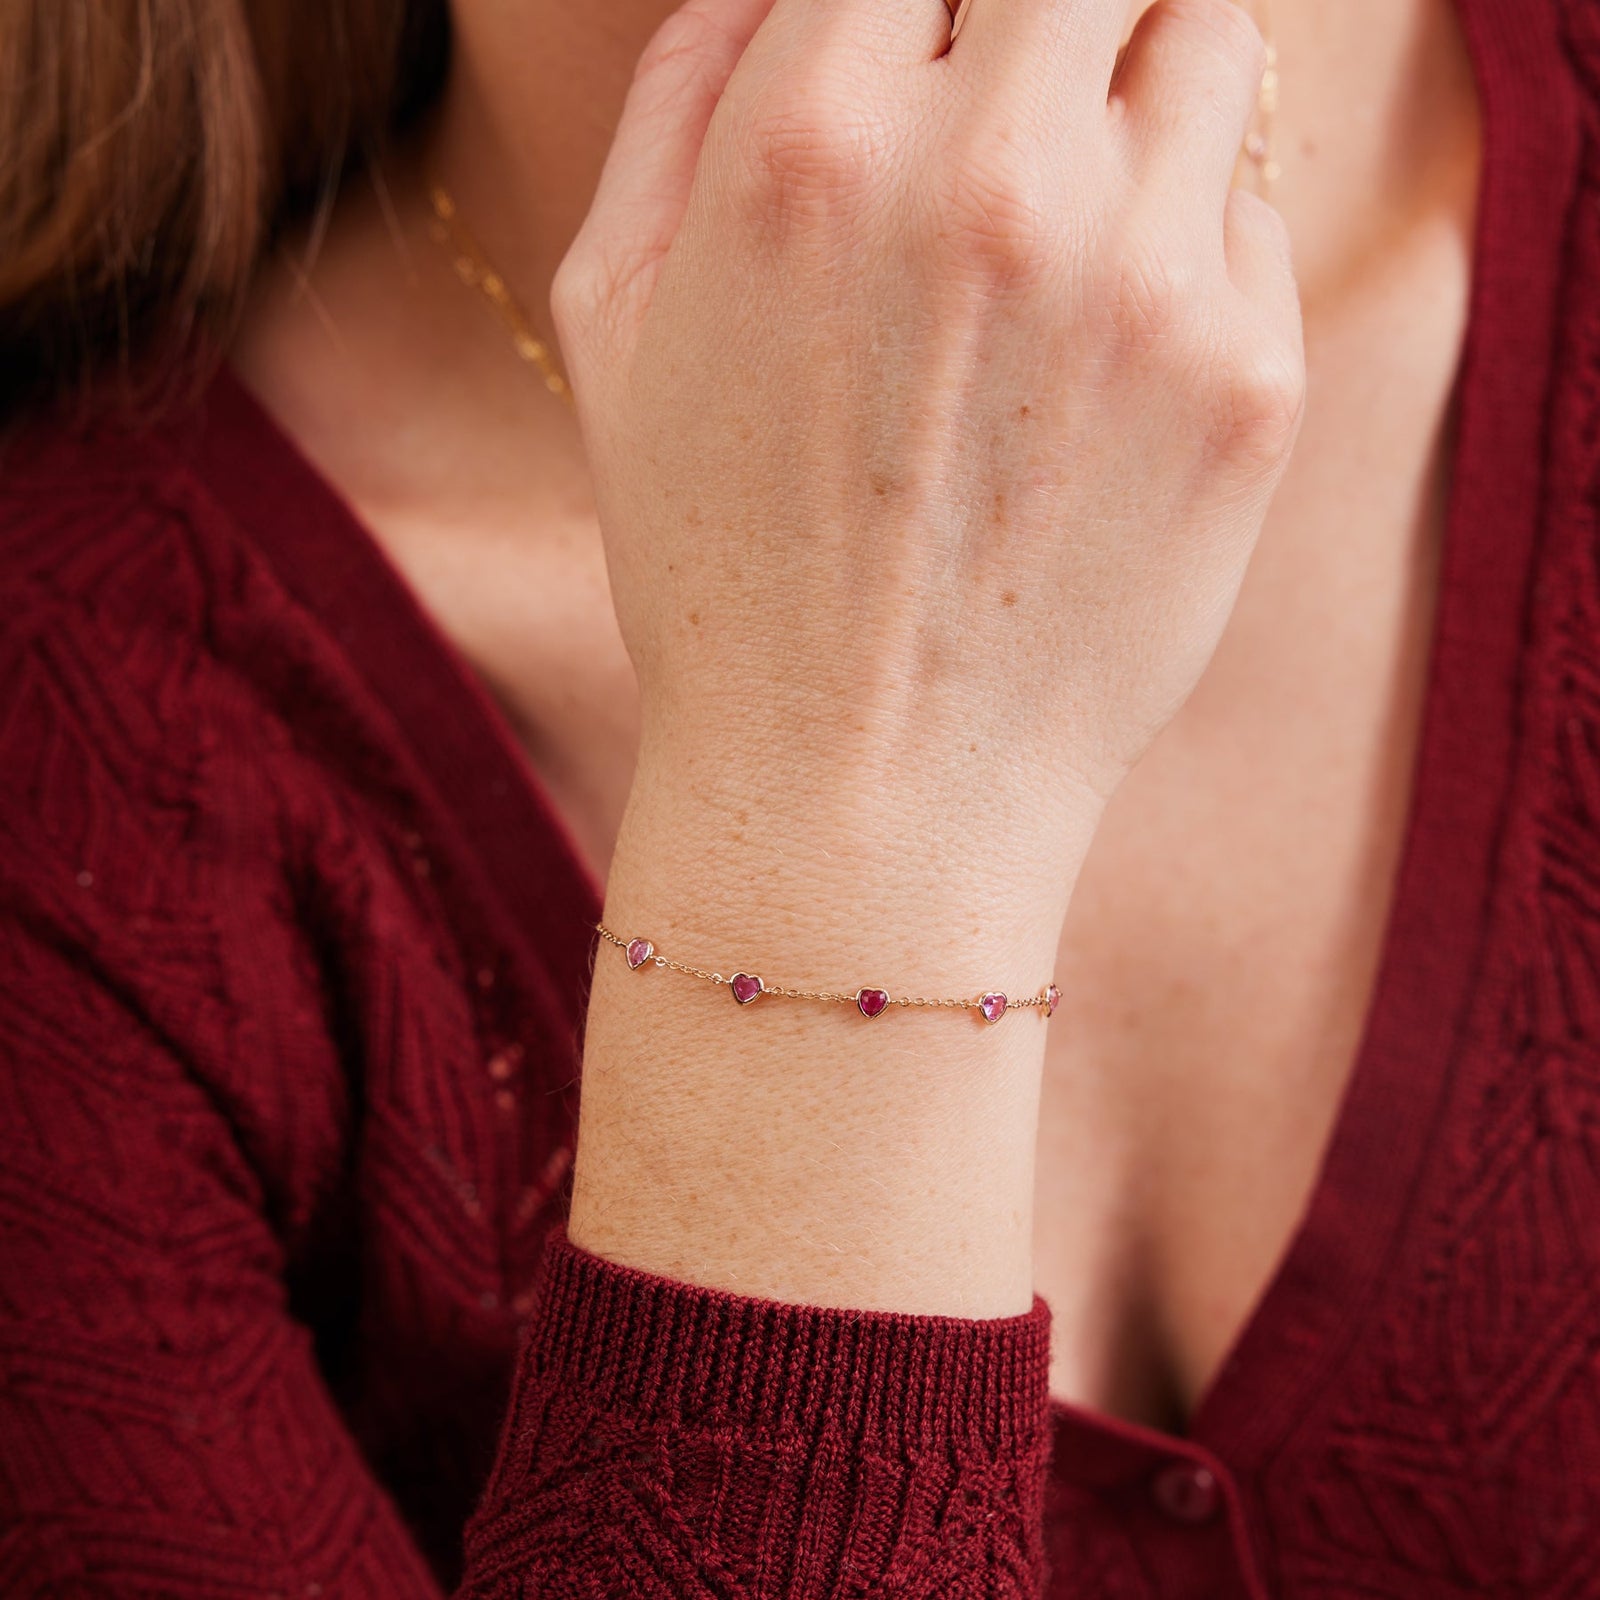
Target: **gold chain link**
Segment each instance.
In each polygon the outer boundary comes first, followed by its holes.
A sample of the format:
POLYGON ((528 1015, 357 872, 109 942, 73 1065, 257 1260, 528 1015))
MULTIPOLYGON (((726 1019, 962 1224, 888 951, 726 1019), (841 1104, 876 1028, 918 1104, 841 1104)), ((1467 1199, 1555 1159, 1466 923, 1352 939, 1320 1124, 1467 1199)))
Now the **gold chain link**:
POLYGON ((504 324, 519 358, 541 370, 545 387, 560 398, 569 410, 576 410, 573 393, 548 344, 538 334, 497 269, 493 266, 461 219, 454 197, 436 180, 429 185, 429 198, 433 216, 428 230, 431 238, 451 253, 456 274, 463 283, 480 291, 504 324))
POLYGON ((1262 34, 1266 48, 1266 60, 1257 102, 1257 127, 1247 136, 1243 148, 1245 155, 1253 162, 1260 176, 1262 197, 1270 199, 1273 187, 1282 174, 1278 151, 1277 124, 1280 99, 1280 75, 1278 51, 1273 24, 1272 0, 1255 0, 1255 4, 1248 7, 1262 34))

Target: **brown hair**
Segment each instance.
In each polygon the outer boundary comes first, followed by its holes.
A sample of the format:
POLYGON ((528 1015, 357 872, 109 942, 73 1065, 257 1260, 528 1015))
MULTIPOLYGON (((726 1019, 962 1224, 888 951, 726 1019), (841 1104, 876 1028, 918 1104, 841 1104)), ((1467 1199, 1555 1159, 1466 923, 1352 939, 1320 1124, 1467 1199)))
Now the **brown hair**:
POLYGON ((75 389, 110 362, 125 368, 151 348, 194 353, 225 340, 263 247, 287 218, 331 193, 344 172, 426 104, 442 79, 447 43, 445 0, 0 0, 0 415, 25 398, 75 389))

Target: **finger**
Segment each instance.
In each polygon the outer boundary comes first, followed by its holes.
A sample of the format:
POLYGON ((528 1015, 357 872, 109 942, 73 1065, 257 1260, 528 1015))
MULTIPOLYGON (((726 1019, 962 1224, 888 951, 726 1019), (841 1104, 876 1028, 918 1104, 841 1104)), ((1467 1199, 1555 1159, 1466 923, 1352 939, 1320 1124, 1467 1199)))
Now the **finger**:
POLYGON ((930 63, 948 48, 952 16, 948 0, 777 0, 748 53, 753 78, 803 62, 840 62, 861 75, 930 63))
POLYGON ((1302 312, 1293 266, 1289 233, 1279 212, 1259 195, 1244 189, 1234 189, 1228 196, 1224 213, 1224 240, 1228 274, 1238 291, 1264 314, 1272 325, 1292 328, 1298 324, 1302 312))
POLYGON ((1223 214, 1228 277, 1248 306, 1248 314, 1236 327, 1248 380, 1241 392, 1266 427, 1263 437, 1271 450, 1298 432, 1306 400, 1306 368, 1301 304, 1292 264, 1289 233, 1276 209, 1252 191, 1237 188, 1230 193, 1223 214))
POLYGON ((1138 20, 1113 86, 1113 98, 1120 102, 1126 129, 1148 167, 1165 171, 1171 190, 1188 192, 1209 209, 1230 188, 1240 151, 1258 102, 1267 53, 1260 31, 1249 14, 1232 0, 1159 0, 1138 20))
POLYGON ((1117 55, 1127 9, 1127 0, 971 0, 958 38, 949 50, 950 65, 979 80, 1000 61, 1024 67, 1066 99, 1078 99, 1086 108, 1103 109, 1117 55))
POLYGON ((648 296, 651 265, 664 255, 680 228, 708 124, 734 70, 772 6, 773 0, 691 0, 665 19, 640 56, 586 219, 573 245, 573 254, 605 260, 607 280, 648 296))

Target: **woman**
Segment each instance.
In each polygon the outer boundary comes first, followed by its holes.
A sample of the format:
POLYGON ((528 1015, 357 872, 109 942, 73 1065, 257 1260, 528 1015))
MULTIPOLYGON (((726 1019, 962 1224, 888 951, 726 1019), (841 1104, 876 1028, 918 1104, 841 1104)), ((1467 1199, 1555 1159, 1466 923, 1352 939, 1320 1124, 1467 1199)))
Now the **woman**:
POLYGON ((591 12, 532 0, 225 7, 146 3, 10 9, 2 298, 11 406, 3 476, 5 1241, 4 1562, 8 1594, 1043 1596, 1588 1595, 1600 1494, 1595 1083, 1600 1082, 1600 18, 1590 0, 1282 0, 1253 16, 1223 0, 971 0, 957 27, 935 0, 616 0, 591 12))

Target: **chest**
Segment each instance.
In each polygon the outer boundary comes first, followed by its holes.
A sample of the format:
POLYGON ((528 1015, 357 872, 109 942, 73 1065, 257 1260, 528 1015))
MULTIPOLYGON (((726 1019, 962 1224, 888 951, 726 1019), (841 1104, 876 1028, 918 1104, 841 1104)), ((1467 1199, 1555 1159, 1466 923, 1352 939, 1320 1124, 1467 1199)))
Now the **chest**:
POLYGON ((1057 970, 1065 996, 1052 1026, 1042 1107, 1035 1217, 1037 1286, 1054 1310, 1052 1393, 1167 1428, 1188 1417, 1270 1279, 1310 1194, 1363 1038, 1409 814, 1449 501, 1454 386, 1469 296, 1472 203, 1463 184, 1357 279, 1306 305, 1311 398, 1304 430, 1218 654, 1195 695, 1113 799, 1086 864, 1063 932, 1057 970))

